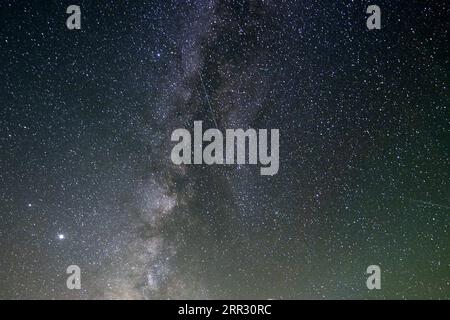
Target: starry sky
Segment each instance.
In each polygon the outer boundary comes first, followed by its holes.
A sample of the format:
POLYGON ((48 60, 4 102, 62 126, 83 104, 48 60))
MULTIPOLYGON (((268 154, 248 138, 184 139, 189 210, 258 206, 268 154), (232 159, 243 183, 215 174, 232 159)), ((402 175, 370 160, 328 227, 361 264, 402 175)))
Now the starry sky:
POLYGON ((0 5, 0 299, 308 299, 448 299, 450 295, 450 184, 449 3, 444 1, 291 1, 259 0, 25 1, 1 0, 0 5), (280 170, 275 176, 261 176, 257 165, 174 165, 170 160, 172 130, 193 127, 194 120, 202 120, 204 128, 276 128, 280 130, 280 170), (381 266, 382 290, 367 290, 365 271, 370 264, 381 266), (66 29, 66 8, 73 3, 81 7, 81 30, 66 29), (381 6, 382 30, 367 30, 367 5, 381 6), (81 270, 81 290, 68 290, 66 268, 77 264, 81 270))

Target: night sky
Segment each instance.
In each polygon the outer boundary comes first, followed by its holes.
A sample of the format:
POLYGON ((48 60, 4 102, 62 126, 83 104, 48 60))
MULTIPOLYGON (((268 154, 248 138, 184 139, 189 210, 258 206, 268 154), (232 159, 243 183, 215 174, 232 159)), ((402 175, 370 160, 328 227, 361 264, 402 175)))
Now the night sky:
POLYGON ((446 299, 450 297, 450 127, 449 56, 450 4, 445 1, 295 1, 265 0, 243 1, 220 0, 96 1, 0 1, 0 299, 342 299, 347 298, 446 299), (280 169, 275 176, 263 176, 256 165, 174 165, 170 159, 172 131, 178 128, 192 129, 195 120, 202 120, 204 128, 275 128, 280 130, 280 169), (381 7, 382 29, 368 31, 366 8, 373 3, 381 7), (380 265, 382 290, 368 290, 366 268, 370 265, 380 265), (68 30, 66 8, 73 4, 81 6, 81 30, 68 30), (77 264, 81 270, 81 290, 68 290, 66 268, 77 264))

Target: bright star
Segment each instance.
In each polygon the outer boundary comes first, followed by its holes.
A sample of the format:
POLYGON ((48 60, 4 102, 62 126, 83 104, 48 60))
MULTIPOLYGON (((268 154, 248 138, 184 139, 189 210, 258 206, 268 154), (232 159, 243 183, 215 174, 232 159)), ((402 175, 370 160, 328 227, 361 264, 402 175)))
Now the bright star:
POLYGON ((65 238, 64 234, 58 234, 58 239, 61 240, 65 239, 65 238))

